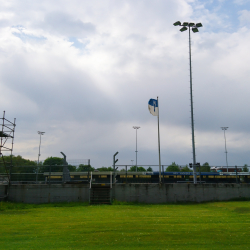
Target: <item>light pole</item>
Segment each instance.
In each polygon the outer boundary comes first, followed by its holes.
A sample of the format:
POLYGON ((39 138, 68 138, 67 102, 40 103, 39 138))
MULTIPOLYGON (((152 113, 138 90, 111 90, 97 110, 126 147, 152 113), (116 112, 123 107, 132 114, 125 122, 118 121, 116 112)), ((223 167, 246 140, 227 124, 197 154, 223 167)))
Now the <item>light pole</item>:
POLYGON ((134 129, 136 129, 136 152, 135 150, 136 154, 136 173, 137 171, 137 151, 138 153, 137 148, 137 130, 141 127, 137 126, 133 126, 134 129))
POLYGON ((41 136, 46 132, 42 132, 38 131, 38 133, 40 136, 39 150, 38 157, 38 165, 39 163, 40 152, 41 142, 41 136))
POLYGON ((45 132, 38 131, 38 133, 40 136, 39 150, 38 157, 38 161, 36 175, 36 184, 38 180, 38 176, 39 164, 40 150, 41 144, 41 137, 45 132))
POLYGON ((135 160, 131 160, 132 164, 133 167, 133 161, 135 160))
POLYGON ((226 136, 225 131, 229 128, 227 127, 221 127, 221 128, 224 132, 225 146, 226 159, 227 169, 227 173, 228 171, 228 166, 227 153, 226 140, 226 136))
POLYGON ((194 184, 198 183, 197 182, 196 169, 196 162, 195 147, 194 128, 193 108, 193 103, 192 84, 192 74, 191 55, 191 35, 190 31, 191 27, 194 33, 199 32, 198 28, 203 26, 202 25, 201 23, 196 23, 198 24, 193 23, 183 22, 183 24, 182 25, 180 21, 178 21, 173 24, 175 26, 181 26, 183 27, 179 30, 182 32, 187 30, 188 28, 189 32, 189 57, 190 75, 190 92, 191 110, 191 122, 192 136, 192 140, 193 158, 193 170, 194 184))

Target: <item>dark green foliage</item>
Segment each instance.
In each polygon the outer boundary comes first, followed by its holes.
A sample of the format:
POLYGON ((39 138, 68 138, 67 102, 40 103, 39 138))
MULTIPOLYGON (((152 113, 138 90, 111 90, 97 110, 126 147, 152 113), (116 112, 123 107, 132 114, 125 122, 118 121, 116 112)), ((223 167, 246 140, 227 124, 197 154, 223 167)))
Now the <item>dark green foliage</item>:
POLYGON ((180 170, 179 166, 174 162, 172 162, 172 164, 167 167, 166 171, 169 172, 179 172, 180 170))
POLYGON ((154 170, 150 167, 148 167, 147 171, 152 172, 154 170))
MULTIPOLYGON (((43 166, 39 168, 39 172, 41 173, 45 172, 49 172, 51 169, 51 172, 63 172, 63 169, 64 159, 59 157, 51 157, 53 156, 49 157, 43 162, 43 166)), ((69 165, 67 165, 68 168, 70 172, 73 172, 77 171, 75 166, 69 165)))
MULTIPOLYGON (((200 171, 203 172, 211 172, 211 167, 210 167, 208 162, 206 162, 201 166, 199 167, 201 168, 200 171)), ((199 169, 196 170, 199 171, 199 169)))
POLYGON ((13 210, 19 210, 37 208, 41 208, 46 207, 44 208, 55 207, 76 207, 83 206, 87 206, 90 204, 87 202, 70 202, 53 203, 35 204, 20 203, 10 202, 0 202, 0 211, 13 210))
MULTIPOLYGON (((37 165, 37 162, 22 158, 23 157, 19 155, 17 156, 12 155, 12 173, 34 173, 37 165)), ((9 172, 9 168, 11 164, 11 156, 4 156, 4 161, 9 172)), ((0 172, 5 172, 5 170, 2 157, 0 159, 0 172)))
POLYGON ((58 165, 60 166, 63 165, 63 158, 57 157, 53 157, 51 156, 44 160, 43 165, 51 166, 58 165))
POLYGON ((67 166, 69 171, 72 172, 76 172, 76 167, 77 166, 69 165, 67 166))
MULTIPOLYGON (((32 160, 22 158, 22 156, 18 155, 19 156, 14 156, 13 154, 12 158, 12 165, 15 166, 32 166, 37 165, 37 162, 35 161, 30 161, 32 160)), ((11 161, 11 156, 4 156, 4 161, 8 163, 10 163, 11 161)))
POLYGON ((47 172, 51 171, 52 172, 63 172, 63 158, 57 157, 51 157, 53 156, 46 158, 44 162, 43 161, 43 166, 39 168, 39 173, 47 172))
POLYGON ((94 171, 95 169, 90 165, 88 165, 80 164, 78 168, 76 170, 77 172, 81 172, 94 171))
POLYGON ((249 165, 245 164, 242 170, 244 172, 249 172, 248 166, 249 165))
POLYGON ((187 164, 184 168, 182 168, 181 172, 190 172, 192 171, 188 168, 187 164))
MULTIPOLYGON (((137 172, 146 172, 146 169, 142 167, 138 167, 137 165, 137 172)), ((134 166, 130 167, 131 168, 127 171, 130 172, 136 172, 136 166, 134 166)))
POLYGON ((103 172, 104 171, 113 171, 113 167, 102 167, 100 168, 96 169, 103 172))

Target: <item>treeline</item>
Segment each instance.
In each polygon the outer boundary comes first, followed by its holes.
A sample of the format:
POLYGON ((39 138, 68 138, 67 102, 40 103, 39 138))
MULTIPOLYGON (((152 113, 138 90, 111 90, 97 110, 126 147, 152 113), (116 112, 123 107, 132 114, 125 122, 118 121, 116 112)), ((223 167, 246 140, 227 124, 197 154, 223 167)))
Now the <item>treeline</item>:
MULTIPOLYGON (((182 167, 178 165, 174 162, 172 162, 172 164, 167 167, 166 170, 168 172, 191 172, 194 171, 187 166, 189 165, 187 165, 184 167, 182 167)), ((204 164, 200 166, 200 168, 197 167, 196 171, 206 172, 210 172, 211 170, 211 168, 208 162, 205 162, 204 164)))
MULTIPOLYGON (((47 172, 51 171, 52 172, 63 172, 63 167, 64 159, 59 157, 49 157, 42 163, 37 164, 37 161, 30 161, 32 160, 22 158, 20 155, 16 156, 12 155, 12 173, 34 173, 38 170, 39 173, 47 172)), ((96 169, 90 165, 81 164, 77 167, 72 165, 68 165, 69 172, 75 172, 96 171, 113 171, 113 167, 102 167, 96 169)), ((179 165, 174 162, 163 170, 169 172, 192 172, 194 169, 190 169, 187 165, 183 167, 179 165)), ((141 166, 133 166, 126 170, 129 172, 135 172, 136 170, 139 172, 152 172, 153 170, 151 167, 145 168, 141 166)), ((206 162, 200 166, 200 170, 198 167, 196 171, 206 172, 210 172, 211 168, 208 162, 206 162)), ((11 156, 4 156, 4 160, 8 170, 10 165, 11 160, 11 156)), ((3 159, 0 156, 0 173, 4 173, 5 171, 3 159)), ((248 172, 247 164, 245 164, 242 170, 244 172, 248 172)), ((116 171, 126 171, 125 167, 122 169, 116 171)))

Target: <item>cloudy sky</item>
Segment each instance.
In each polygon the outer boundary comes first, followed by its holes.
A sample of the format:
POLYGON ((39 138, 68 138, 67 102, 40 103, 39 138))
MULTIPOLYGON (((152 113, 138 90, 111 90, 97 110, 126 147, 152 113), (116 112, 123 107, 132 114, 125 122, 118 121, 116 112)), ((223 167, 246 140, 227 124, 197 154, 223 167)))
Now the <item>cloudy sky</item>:
POLYGON ((250 0, 209 0, 205 1, 191 0, 126 0, 122 1, 108 0, 97 1, 75 0, 45 1, 15 0, 8 1, 0 0, 0 111, 6 111, 6 118, 10 120, 16 119, 16 127, 14 153, 33 160, 37 160, 39 141, 38 131, 46 131, 42 138, 41 161, 50 156, 60 156, 60 151, 64 152, 68 159, 90 159, 93 167, 112 166, 112 156, 118 150, 119 164, 131 164, 131 160, 135 160, 135 141, 136 133, 132 126, 140 126, 138 133, 138 165, 158 164, 157 131, 157 119, 148 112, 148 99, 159 97, 162 164, 187 164, 192 161, 188 39, 188 32, 179 32, 180 27, 173 26, 174 21, 201 22, 203 26, 198 33, 191 33, 196 156, 199 163, 209 162, 213 166, 226 165, 225 154, 225 141, 222 126, 230 127, 226 132, 229 166, 250 164, 250 117, 249 113, 250 99, 250 0))

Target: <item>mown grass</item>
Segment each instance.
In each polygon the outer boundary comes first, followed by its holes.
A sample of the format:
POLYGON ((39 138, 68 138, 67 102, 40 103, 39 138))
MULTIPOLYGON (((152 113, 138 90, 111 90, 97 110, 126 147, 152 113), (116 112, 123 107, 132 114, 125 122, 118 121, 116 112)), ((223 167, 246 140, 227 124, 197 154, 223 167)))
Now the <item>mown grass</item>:
POLYGON ((180 204, 154 205, 132 204, 115 202, 116 205, 90 206, 85 203, 74 203, 44 204, 38 205, 3 202, 0 203, 0 249, 122 249, 242 249, 250 249, 250 201, 234 201, 232 202, 221 202, 197 204, 180 204))

